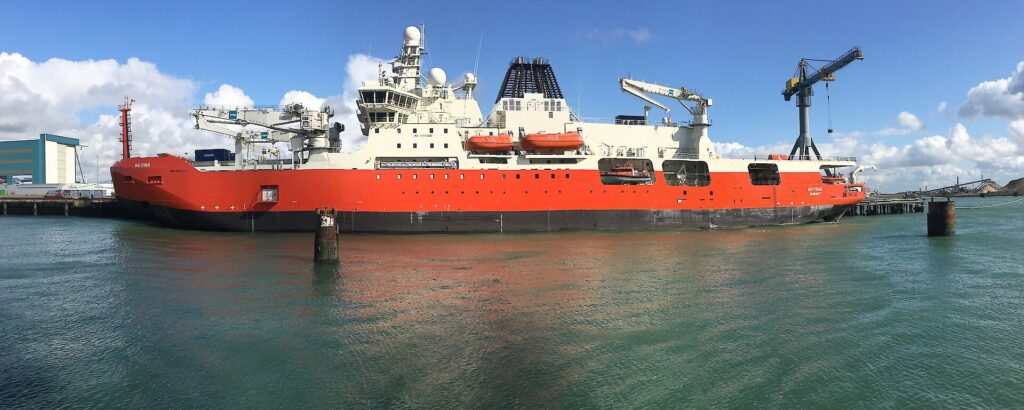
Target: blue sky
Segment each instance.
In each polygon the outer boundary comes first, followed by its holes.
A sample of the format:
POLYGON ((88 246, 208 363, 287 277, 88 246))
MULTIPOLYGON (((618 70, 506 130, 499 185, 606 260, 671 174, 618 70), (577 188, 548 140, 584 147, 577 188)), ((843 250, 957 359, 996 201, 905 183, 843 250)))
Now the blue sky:
MULTIPOLYGON (((779 93, 801 57, 834 58, 855 44, 864 47, 865 59, 842 70, 831 85, 831 116, 835 130, 849 134, 898 127, 897 114, 906 111, 918 117, 924 126, 909 132, 874 139, 896 147, 932 134, 945 135, 959 122, 974 136, 1007 136, 1007 119, 983 115, 975 119, 958 117, 955 111, 965 102, 968 90, 982 82, 1009 77, 1024 56, 1024 2, 873 2, 517 2, 513 3, 469 2, 186 2, 56 2, 16 1, 5 3, 5 24, 0 25, 0 51, 19 54, 37 63, 56 57, 73 61, 113 59, 123 64, 130 56, 154 64, 163 74, 190 80, 195 86, 192 104, 225 82, 237 87, 257 103, 276 104, 288 90, 303 90, 322 97, 342 94, 349 56, 360 53, 385 58, 397 53, 402 27, 425 22, 428 55, 424 65, 444 67, 450 76, 472 70, 481 36, 483 43, 479 69, 481 106, 488 111, 508 61, 517 55, 542 56, 552 61, 570 105, 578 106, 585 117, 611 117, 620 113, 639 113, 642 103, 618 91, 616 78, 627 75, 668 85, 687 85, 714 99, 711 135, 715 141, 740 143, 752 147, 791 144, 797 133, 797 112, 793 103, 784 101, 779 93), (936 110, 943 100, 948 105, 944 113, 936 110)), ((820 143, 828 142, 824 87, 818 86, 811 115, 812 134, 820 143)), ((103 107, 81 108, 79 116, 96 116, 103 107)))

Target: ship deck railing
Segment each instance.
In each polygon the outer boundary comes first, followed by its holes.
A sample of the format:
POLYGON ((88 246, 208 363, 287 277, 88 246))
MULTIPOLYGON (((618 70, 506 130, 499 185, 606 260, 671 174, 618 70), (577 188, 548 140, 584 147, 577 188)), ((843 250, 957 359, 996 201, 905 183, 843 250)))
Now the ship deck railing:
POLYGON ((745 160, 762 161, 804 161, 827 162, 856 162, 858 158, 850 156, 824 156, 820 159, 816 158, 791 158, 788 156, 781 158, 773 157, 768 154, 752 154, 750 155, 738 155, 722 156, 723 159, 745 160))

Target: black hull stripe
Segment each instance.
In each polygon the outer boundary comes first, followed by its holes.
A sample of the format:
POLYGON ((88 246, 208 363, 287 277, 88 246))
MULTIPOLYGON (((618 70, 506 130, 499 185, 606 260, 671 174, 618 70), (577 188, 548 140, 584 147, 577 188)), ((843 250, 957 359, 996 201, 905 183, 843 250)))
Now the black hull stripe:
MULTIPOLYGON (((667 230, 713 228, 728 228, 792 224, 838 219, 849 205, 773 208, 702 210, 623 210, 535 211, 512 212, 502 211, 454 212, 339 212, 337 222, 341 232, 409 233, 414 232, 526 232, 604 230, 667 230)), ((312 212, 204 212, 183 210, 122 200, 122 204, 128 213, 138 218, 150 220, 169 226, 190 229, 233 231, 313 231, 319 226, 319 218, 312 212)))

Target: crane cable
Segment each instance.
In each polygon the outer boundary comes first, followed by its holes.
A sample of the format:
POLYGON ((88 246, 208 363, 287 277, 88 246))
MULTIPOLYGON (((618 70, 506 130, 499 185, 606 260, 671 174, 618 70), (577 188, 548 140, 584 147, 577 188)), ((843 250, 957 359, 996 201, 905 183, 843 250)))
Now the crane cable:
POLYGON ((830 97, 829 83, 827 80, 825 83, 826 88, 827 108, 828 126, 827 131, 828 135, 833 133, 833 129, 831 116, 830 97))

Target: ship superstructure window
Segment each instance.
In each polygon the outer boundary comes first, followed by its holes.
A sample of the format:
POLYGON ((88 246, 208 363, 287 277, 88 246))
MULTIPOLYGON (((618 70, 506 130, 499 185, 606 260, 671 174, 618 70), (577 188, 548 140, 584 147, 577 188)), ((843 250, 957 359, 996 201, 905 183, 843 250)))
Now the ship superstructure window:
POLYGON ((554 112, 555 111, 562 111, 562 106, 561 101, 553 100, 549 100, 543 102, 544 111, 554 112))
POLYGON ((502 107, 504 111, 522 111, 522 101, 518 100, 503 100, 502 107))
POLYGON ((707 162, 703 161, 677 160, 667 160, 663 162, 663 169, 666 183, 673 186, 706 186, 710 185, 710 175, 707 162))
POLYGON ((380 112, 372 111, 367 113, 368 118, 370 122, 394 122, 395 118, 395 112, 380 112))
POLYGON ((748 165, 748 172, 752 185, 779 185, 780 181, 780 177, 777 164, 765 163, 752 163, 748 165))

